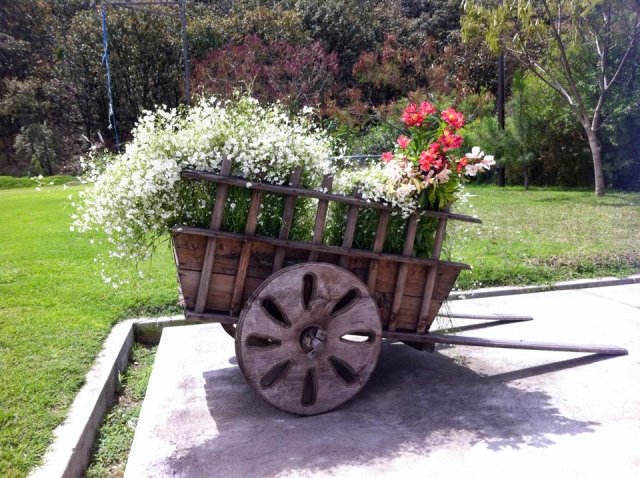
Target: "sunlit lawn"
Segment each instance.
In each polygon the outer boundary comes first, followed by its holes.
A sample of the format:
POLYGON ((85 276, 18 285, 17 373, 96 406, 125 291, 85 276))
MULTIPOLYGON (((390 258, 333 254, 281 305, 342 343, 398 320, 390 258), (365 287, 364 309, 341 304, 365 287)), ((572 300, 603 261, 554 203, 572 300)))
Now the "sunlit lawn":
POLYGON ((59 424, 110 328, 118 319, 151 311, 156 312, 176 303, 175 274, 167 248, 161 249, 153 263, 142 265, 147 277, 117 290, 104 284, 96 271, 92 259, 98 248, 69 230, 70 207, 66 198, 72 189, 55 188, 0 190, 0 477, 24 476, 40 459, 52 436, 52 430, 59 424))
MULTIPOLYGON (((79 188, 47 187, 38 192, 33 189, 0 190, 0 377, 0 477, 24 476, 38 463, 51 439, 53 430, 61 421, 111 326, 121 318, 174 311, 177 298, 174 267, 168 247, 160 247, 152 263, 141 265, 146 276, 116 290, 101 280, 92 258, 102 249, 69 230, 70 207, 66 196, 79 188)), ((462 277, 459 284, 465 288, 483 285, 539 283, 578 277, 589 277, 613 274, 623 275, 640 270, 640 194, 611 194, 598 200, 589 192, 484 188, 473 187, 475 211, 485 221, 482 226, 461 224, 450 241, 453 258, 474 265, 474 272, 462 277)))
POLYGON ((458 283, 458 287, 467 288, 498 285, 546 283, 579 278, 613 275, 620 276, 640 271, 640 193, 610 193, 602 198, 596 198, 591 191, 566 191, 546 189, 525 190, 521 188, 467 187, 472 196, 473 209, 462 207, 465 211, 477 214, 484 221, 481 226, 459 224, 452 240, 453 257, 474 266, 473 272, 463 274, 458 283))

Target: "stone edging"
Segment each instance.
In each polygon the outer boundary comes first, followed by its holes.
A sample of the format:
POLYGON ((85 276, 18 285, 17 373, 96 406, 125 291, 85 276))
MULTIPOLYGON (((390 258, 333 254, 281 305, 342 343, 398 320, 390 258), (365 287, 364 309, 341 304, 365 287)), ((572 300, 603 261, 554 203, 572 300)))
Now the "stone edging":
POLYGON ((539 285, 512 287, 499 287, 487 288, 464 291, 457 291, 453 292, 449 295, 448 300, 458 300, 524 294, 542 292, 568 290, 622 285, 635 284, 640 284, 640 274, 622 278, 608 277, 604 278, 579 280, 560 282, 548 285, 539 285))
POLYGON ((82 476, 89 462, 94 441, 104 415, 113 402, 118 385, 120 373, 127 368, 129 355, 134 342, 133 327, 135 320, 128 320, 115 325, 106 340, 100 353, 86 377, 85 383, 76 396, 65 420, 54 432, 54 440, 44 457, 44 463, 30 474, 30 478, 74 478, 82 476))

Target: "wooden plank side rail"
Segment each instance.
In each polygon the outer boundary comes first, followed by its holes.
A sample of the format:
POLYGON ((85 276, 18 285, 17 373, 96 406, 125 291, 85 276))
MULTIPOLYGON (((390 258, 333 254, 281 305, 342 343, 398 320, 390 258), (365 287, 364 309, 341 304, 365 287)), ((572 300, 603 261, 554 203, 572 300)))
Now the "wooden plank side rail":
MULTIPOLYGON (((295 207, 295 203, 297 198, 295 195, 287 195, 285 201, 282 219, 282 225, 278 235, 279 239, 288 239, 291 229, 295 207)), ((274 257, 272 271, 275 273, 283 267, 286 249, 282 247, 277 247, 274 257)), ((292 187, 298 187, 301 180, 301 167, 296 167, 292 174, 289 182, 292 187)))
MULTIPOLYGON (((408 269, 408 264, 402 263, 399 268, 396 285, 391 310, 388 327, 391 331, 395 330, 399 312, 404 293, 408 269)), ((402 254, 405 256, 412 256, 414 244, 417 231, 418 219, 417 214, 412 214, 409 218, 407 224, 407 229, 405 235, 405 241, 402 254)))
MULTIPOLYGON (((253 189, 258 189, 267 192, 277 193, 337 202, 344 204, 368 208, 390 211, 400 211, 390 205, 372 201, 365 200, 354 196, 347 196, 298 187, 277 185, 258 181, 253 181, 243 178, 187 169, 181 172, 181 177, 201 180, 241 187, 247 187, 253 189)), ((419 213, 422 216, 440 218, 444 218, 468 222, 481 224, 482 222, 479 218, 447 212, 439 211, 424 210, 419 213)))
MULTIPOLYGON (((428 316, 436 280, 437 274, 437 264, 428 270, 427 277, 425 284, 424 292, 418 318, 417 332, 421 334, 426 332, 431 324, 428 316)), ((435 235, 433 249, 431 259, 439 260, 446 232, 447 218, 439 218, 435 235)), ((449 207, 445 208, 448 212, 449 207)))
MULTIPOLYGON (((243 243, 240 256, 238 263, 238 267, 231 302, 230 311, 232 315, 237 315, 242 305, 241 299, 250 259, 252 244, 251 240, 243 243)), ((251 200, 246 222, 245 227, 245 234, 250 236, 255 234, 260 206, 261 204, 262 192, 258 190, 251 190, 251 200)))
MULTIPOLYGON (((199 313, 204 312, 206 305, 215 255, 216 245, 215 237, 212 236, 207 243, 197 295, 195 307, 195 311, 199 313)), ((217 187, 215 201, 210 223, 210 229, 217 230, 221 227, 224 213, 224 209, 229 187, 227 184, 218 183, 217 187)), ((228 158, 224 158, 222 162, 221 173, 222 177, 228 176, 231 171, 232 162, 228 158)))
POLYGON ((628 350, 622 347, 610 345, 580 344, 514 340, 489 339, 476 337, 447 335, 423 334, 383 331, 383 337, 391 340, 420 342, 436 344, 445 344, 467 346, 473 346, 514 349, 552 351, 592 353, 607 355, 628 355, 628 350))
MULTIPOLYGON (((359 207, 355 205, 350 205, 348 208, 347 216, 343 238, 342 247, 348 249, 352 247, 359 213, 359 207)), ((348 257, 344 255, 340 257, 340 266, 344 268, 347 267, 348 257)), ((359 196, 358 191, 352 192, 352 196, 357 197, 359 196)))
POLYGON ((427 258, 409 257, 395 254, 383 253, 376 253, 366 250, 347 248, 322 244, 313 244, 304 242, 289 240, 284 240, 260 235, 248 236, 248 235, 218 231, 188 226, 174 226, 171 233, 176 234, 183 233, 207 237, 223 238, 232 240, 247 241, 251 240, 292 249, 309 251, 314 250, 318 252, 337 255, 343 255, 394 262, 430 266, 441 264, 451 267, 463 270, 469 270, 470 266, 463 263, 436 260, 427 258))
MULTIPOLYGON (((322 244, 328 209, 329 200, 325 199, 321 199, 318 201, 313 236, 311 242, 315 245, 322 244)), ((333 182, 333 176, 328 174, 323 177, 321 186, 323 192, 330 192, 333 182)), ((309 262, 313 262, 317 261, 318 253, 316 250, 311 250, 309 254, 309 262)))
MULTIPOLYGON (((372 252, 376 253, 380 253, 382 252, 387 235, 389 222, 391 213, 389 211, 381 210, 379 215, 372 252)), ((378 261, 374 259, 370 262, 367 281, 367 285, 371 291, 374 291, 376 285, 378 270, 378 261)))

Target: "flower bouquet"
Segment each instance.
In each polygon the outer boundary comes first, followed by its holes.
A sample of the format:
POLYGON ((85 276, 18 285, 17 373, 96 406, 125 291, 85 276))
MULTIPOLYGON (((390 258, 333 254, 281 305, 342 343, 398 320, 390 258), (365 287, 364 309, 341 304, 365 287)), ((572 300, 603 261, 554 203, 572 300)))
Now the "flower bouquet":
MULTIPOLYGON (((466 179, 490 168, 495 162, 493 156, 486 155, 477 147, 473 147, 471 153, 461 154, 459 150, 464 142, 460 130, 464 125, 464 115, 450 107, 439 112, 431 103, 425 101, 419 104, 411 103, 402 112, 402 121, 407 129, 406 133, 398 136, 394 150, 382 153, 381 160, 365 168, 355 168, 339 172, 336 183, 339 190, 347 195, 355 189, 366 199, 388 203, 400 209, 402 213, 392 218, 389 236, 384 249, 389 252, 400 252, 406 217, 422 209, 445 210, 460 197, 463 183, 466 179)), ((416 237, 415 254, 419 256, 429 256, 436 223, 432 220, 422 220, 416 237)), ((366 213, 361 216, 355 243, 358 247, 369 248, 375 229, 375 215, 366 213)), ((334 223, 344 222, 339 219, 345 211, 333 209, 334 223)), ((337 229, 330 236, 335 239, 340 234, 337 229)))

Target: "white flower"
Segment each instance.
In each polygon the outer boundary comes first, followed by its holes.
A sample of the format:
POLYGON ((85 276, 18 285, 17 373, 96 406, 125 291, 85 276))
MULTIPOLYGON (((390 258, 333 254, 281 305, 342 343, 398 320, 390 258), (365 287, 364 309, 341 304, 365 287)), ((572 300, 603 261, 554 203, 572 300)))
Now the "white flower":
POLYGON ((482 161, 481 161, 484 165, 488 166, 487 168, 491 166, 496 164, 494 158, 494 156, 490 155, 486 155, 482 161))

